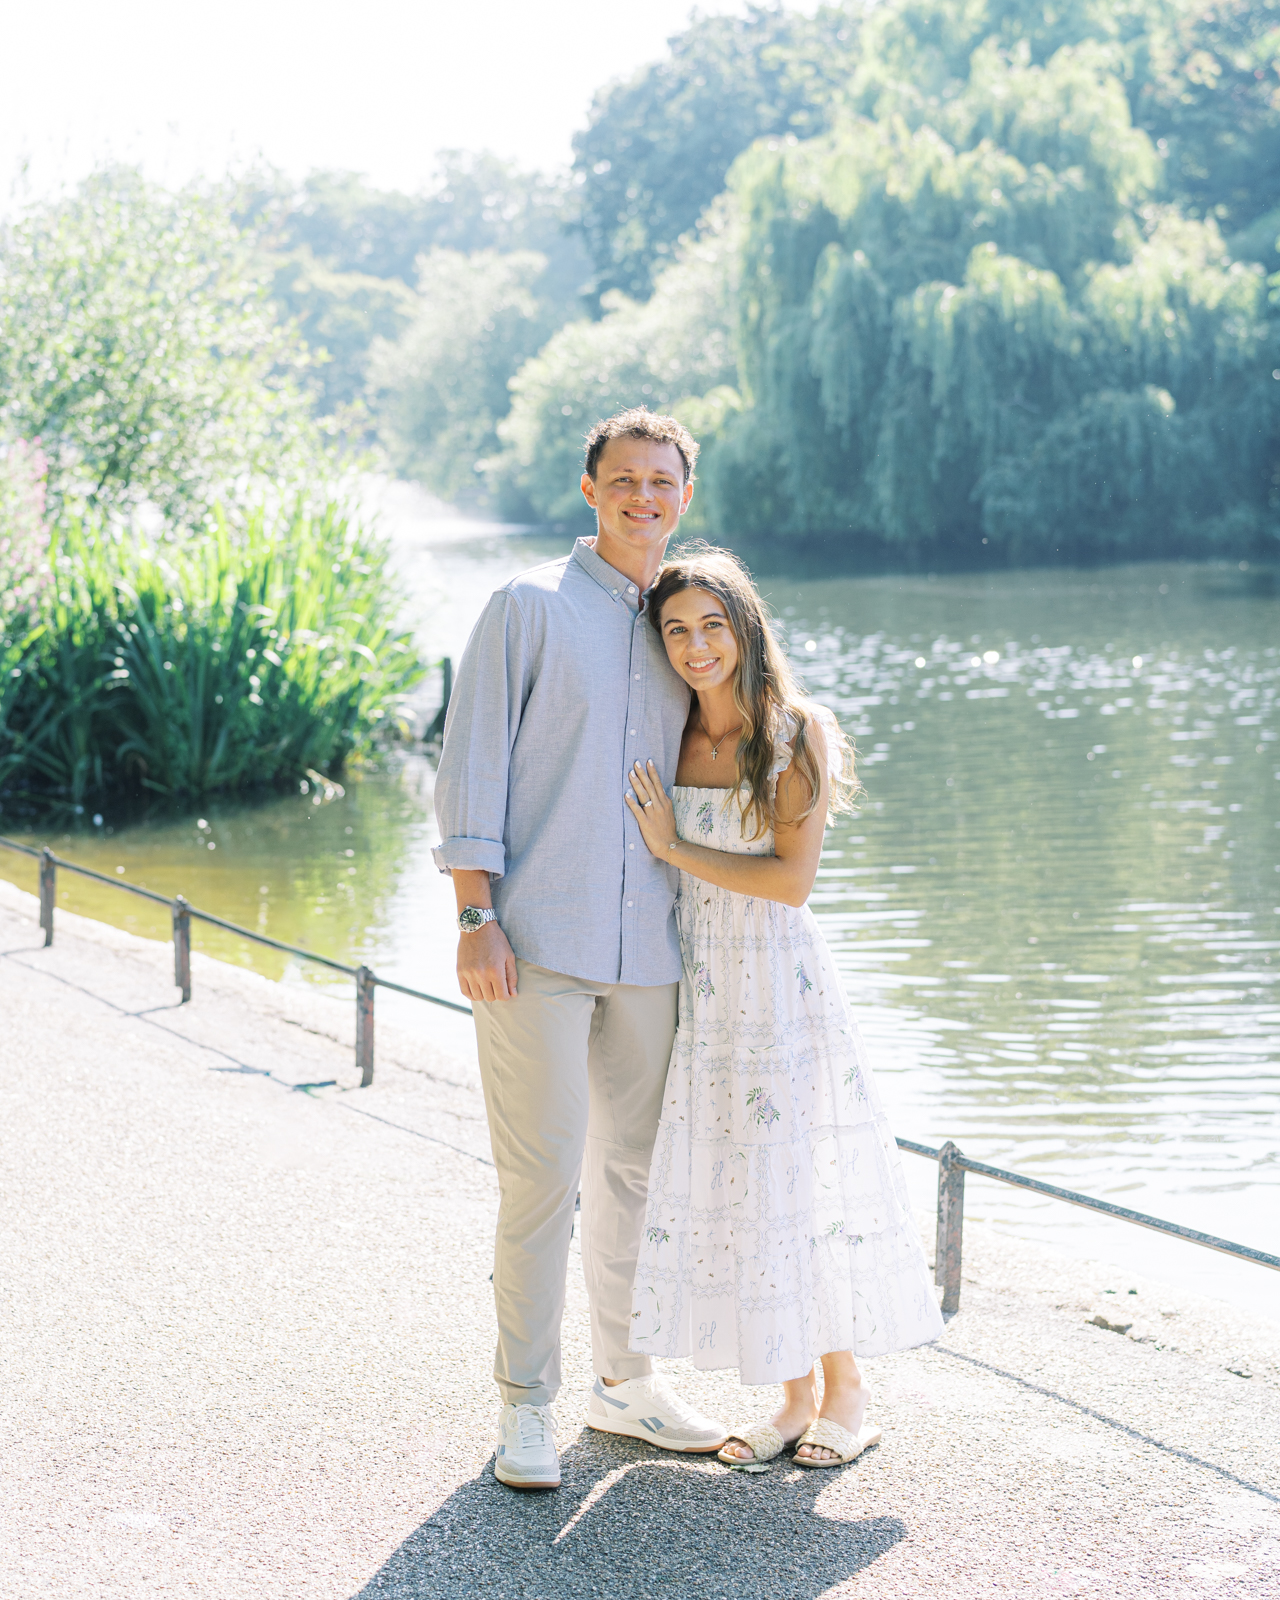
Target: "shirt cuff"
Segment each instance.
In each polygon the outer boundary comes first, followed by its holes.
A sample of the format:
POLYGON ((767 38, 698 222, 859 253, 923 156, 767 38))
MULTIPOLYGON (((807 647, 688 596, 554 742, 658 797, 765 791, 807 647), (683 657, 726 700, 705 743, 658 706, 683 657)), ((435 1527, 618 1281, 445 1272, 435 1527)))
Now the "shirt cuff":
POLYGON ((443 841, 432 850, 433 859, 441 873, 449 874, 455 869, 464 871, 471 870, 488 872, 494 877, 501 877, 505 872, 505 851, 502 843, 489 840, 460 837, 454 837, 443 841))

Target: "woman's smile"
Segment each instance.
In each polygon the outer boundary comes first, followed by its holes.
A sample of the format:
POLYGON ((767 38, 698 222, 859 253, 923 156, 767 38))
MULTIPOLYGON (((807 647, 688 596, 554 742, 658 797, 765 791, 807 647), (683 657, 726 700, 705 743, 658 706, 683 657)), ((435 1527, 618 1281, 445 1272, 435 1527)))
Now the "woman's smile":
POLYGON ((681 661, 673 658, 672 663, 691 686, 709 692, 731 679, 736 662, 736 649, 731 652, 723 649, 709 650, 706 641, 695 639, 688 640, 688 652, 681 661))

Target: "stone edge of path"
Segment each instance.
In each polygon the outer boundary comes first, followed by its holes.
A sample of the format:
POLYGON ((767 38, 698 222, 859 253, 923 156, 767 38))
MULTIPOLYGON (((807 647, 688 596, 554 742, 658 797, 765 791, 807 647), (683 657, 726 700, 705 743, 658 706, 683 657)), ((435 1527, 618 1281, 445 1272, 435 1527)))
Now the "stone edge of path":
POLYGON ((966 1227, 961 1309, 963 1315, 965 1288, 980 1288, 1010 1302, 1027 1302, 1097 1329, 1099 1338, 1125 1340, 1187 1356, 1241 1379, 1280 1391, 1280 1324, 1232 1304, 1191 1292, 1165 1280, 1151 1279, 1105 1261, 1074 1257, 986 1226, 966 1227), (1101 1316, 1109 1327, 1095 1322, 1101 1316))

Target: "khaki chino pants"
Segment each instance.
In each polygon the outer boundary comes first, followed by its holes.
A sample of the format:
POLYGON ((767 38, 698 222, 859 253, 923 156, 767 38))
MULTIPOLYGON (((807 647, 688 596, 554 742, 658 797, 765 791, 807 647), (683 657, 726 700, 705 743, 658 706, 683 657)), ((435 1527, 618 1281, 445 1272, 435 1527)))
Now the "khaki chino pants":
POLYGON ((590 1311, 595 1373, 618 1380, 651 1372, 649 1359, 628 1349, 632 1287, 646 1203, 648 1175, 676 1024, 678 984, 646 986, 595 983, 552 972, 517 959, 517 998, 474 1004, 479 1059, 500 1196, 493 1277, 498 1330, 495 1377, 505 1402, 539 1404, 554 1400, 561 1381, 560 1336, 569 1248, 580 1181, 582 1196, 582 1254, 590 1311))

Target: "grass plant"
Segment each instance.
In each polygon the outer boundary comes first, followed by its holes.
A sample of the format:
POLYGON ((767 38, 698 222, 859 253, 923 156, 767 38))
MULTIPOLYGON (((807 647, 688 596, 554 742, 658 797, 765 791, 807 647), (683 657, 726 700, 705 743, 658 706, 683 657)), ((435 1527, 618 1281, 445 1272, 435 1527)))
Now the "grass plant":
POLYGON ((54 583, 39 623, 0 637, 0 806, 85 806, 91 801, 143 792, 185 799, 288 784, 312 769, 331 774, 401 723, 404 698, 422 674, 412 636, 396 628, 396 604, 383 545, 332 503, 315 512, 301 505, 277 518, 259 510, 238 528, 220 516, 209 533, 179 544, 146 548, 100 524, 66 522, 54 533, 51 551, 54 583))

